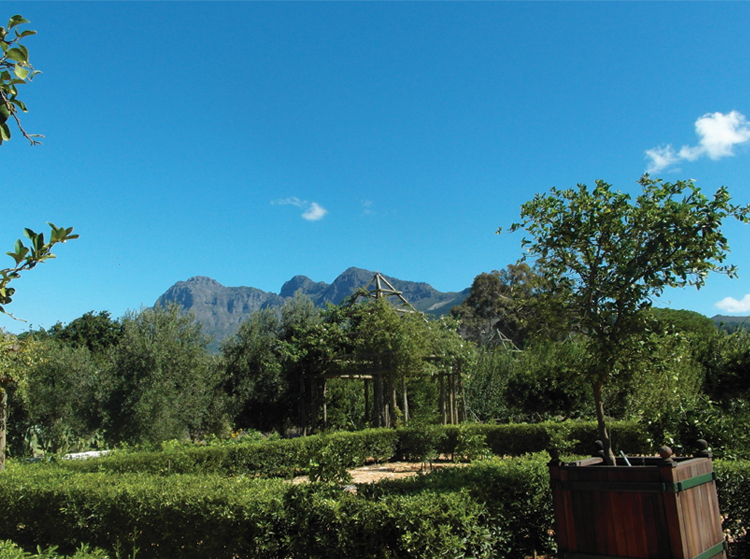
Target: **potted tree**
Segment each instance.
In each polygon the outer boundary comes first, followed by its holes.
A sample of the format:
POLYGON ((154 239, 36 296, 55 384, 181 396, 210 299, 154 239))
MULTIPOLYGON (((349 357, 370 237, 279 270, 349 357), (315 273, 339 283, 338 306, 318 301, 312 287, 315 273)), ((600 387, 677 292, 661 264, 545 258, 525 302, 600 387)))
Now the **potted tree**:
POLYGON ((723 220, 729 216, 748 223, 749 206, 732 205, 727 189, 721 186, 710 199, 689 181, 670 183, 644 175, 639 181, 643 192, 634 199, 599 180, 593 190, 584 185, 537 195, 521 207, 521 221, 512 225, 510 231, 524 229, 528 235, 521 240, 527 256, 538 259, 547 278, 568 286, 579 333, 586 341, 588 360, 582 372, 591 386, 603 456, 567 466, 555 460, 551 463, 555 501, 556 531, 562 557, 581 559, 588 557, 665 557, 687 559, 721 557, 724 551, 716 547, 716 521, 721 535, 714 485, 705 481, 712 471, 710 460, 704 456, 690 461, 675 460, 665 449, 663 458, 642 464, 647 467, 618 468, 605 418, 603 389, 612 378, 628 374, 635 355, 646 347, 649 325, 646 311, 666 287, 703 286, 710 271, 735 277, 736 267, 723 264, 730 248, 721 228, 723 220), (614 545, 619 539, 638 538, 655 527, 663 533, 656 544, 614 545), (689 498, 672 489, 688 485, 693 477, 699 477, 706 487, 689 498), (657 483, 660 493, 657 500, 642 499, 638 485, 654 491, 657 483), (695 508, 688 523, 683 515, 664 512, 678 507, 695 508), (712 524, 709 536, 697 535, 701 524, 712 524), (585 525, 595 525, 594 534, 577 534, 585 525), (680 523, 678 532, 669 536, 669 522, 680 523), (670 491, 679 497, 671 501, 664 500, 670 491), (678 544, 687 538, 692 544, 678 544), (707 506, 704 499, 714 500, 707 506))

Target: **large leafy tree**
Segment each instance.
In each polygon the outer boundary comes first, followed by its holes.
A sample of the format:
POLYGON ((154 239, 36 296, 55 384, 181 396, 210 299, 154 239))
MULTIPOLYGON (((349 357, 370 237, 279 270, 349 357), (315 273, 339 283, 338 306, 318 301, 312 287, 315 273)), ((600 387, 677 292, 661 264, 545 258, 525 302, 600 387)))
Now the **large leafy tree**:
POLYGON ((220 369, 216 367, 206 349, 211 340, 203 334, 201 325, 189 314, 181 314, 178 306, 174 305, 166 308, 159 307, 126 314, 122 320, 122 333, 118 343, 110 348, 110 363, 102 380, 102 389, 106 394, 107 421, 105 425, 114 442, 126 441, 142 443, 189 437, 195 438, 222 428, 220 378, 220 369))
POLYGON ((613 190, 610 184, 598 180, 593 190, 584 185, 564 190, 553 188, 550 192, 538 195, 521 206, 521 222, 511 225, 511 232, 523 228, 527 234, 522 240, 527 256, 543 260, 545 273, 551 281, 568 283, 580 330, 587 342, 589 360, 585 373, 592 388, 600 437, 605 447, 605 461, 614 464, 610 435, 606 427, 603 394, 604 386, 615 376, 627 373, 633 354, 643 347, 649 325, 644 312, 667 287, 703 286, 710 271, 735 277, 736 267, 723 264, 729 252, 728 242, 722 231, 723 220, 730 217, 747 223, 750 207, 732 205, 727 188, 721 187, 709 198, 689 181, 665 182, 645 175, 639 180, 643 192, 634 199, 628 194, 613 190))
POLYGON ((451 310, 451 315, 461 320, 461 335, 483 346, 494 347, 500 345, 522 349, 527 341, 534 339, 562 339, 569 333, 571 320, 567 305, 567 291, 564 285, 556 285, 549 281, 538 266, 533 267, 524 262, 508 265, 504 270, 478 274, 473 281, 470 294, 464 302, 451 310))

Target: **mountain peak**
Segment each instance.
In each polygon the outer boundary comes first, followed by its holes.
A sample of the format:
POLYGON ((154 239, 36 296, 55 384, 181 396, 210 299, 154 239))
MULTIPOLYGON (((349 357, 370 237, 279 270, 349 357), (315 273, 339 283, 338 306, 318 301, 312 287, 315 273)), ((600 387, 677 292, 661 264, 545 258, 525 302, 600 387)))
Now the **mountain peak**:
MULTIPOLYGON (((265 308, 278 308, 299 292, 310 298, 316 306, 323 307, 328 303, 339 304, 356 290, 368 286, 376 272, 350 266, 330 284, 315 281, 304 275, 297 275, 284 283, 279 294, 264 291, 251 287, 227 287, 212 278, 204 276, 194 276, 185 281, 178 281, 156 300, 155 306, 164 306, 172 302, 180 304, 185 311, 192 312, 204 327, 204 331, 215 338, 214 348, 218 348, 220 342, 236 333, 240 324, 256 311, 265 308)), ((441 293, 427 283, 402 280, 383 275, 417 310, 440 315, 445 314, 454 306, 461 303, 467 296, 469 291, 441 293)))

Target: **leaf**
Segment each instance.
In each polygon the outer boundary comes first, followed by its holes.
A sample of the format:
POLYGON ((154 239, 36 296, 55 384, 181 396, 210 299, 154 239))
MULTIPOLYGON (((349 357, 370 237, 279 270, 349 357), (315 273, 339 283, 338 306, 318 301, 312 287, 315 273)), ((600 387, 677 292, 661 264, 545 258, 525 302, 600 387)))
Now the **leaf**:
POLYGON ((21 101, 17 99, 10 99, 11 103, 19 108, 24 112, 28 112, 28 110, 25 104, 21 101))
POLYGON ((23 52, 25 51, 20 49, 23 47, 15 47, 10 49, 5 53, 7 58, 16 62, 27 63, 28 61, 28 54, 23 52))
POLYGON ((10 140, 11 136, 10 129, 7 124, 7 123, 4 122, 0 124, 0 137, 3 141, 7 141, 10 140))
POLYGON ((30 23, 31 22, 23 17, 24 16, 19 15, 15 15, 10 18, 10 19, 8 23, 8 29, 11 29, 16 26, 19 25, 26 23, 30 23))
POLYGON ((29 73, 30 73, 28 68, 23 67, 18 64, 17 63, 14 67, 14 72, 17 77, 22 80, 24 80, 28 77, 29 73))
POLYGON ((19 34, 18 35, 19 38, 21 38, 32 35, 36 34, 37 32, 33 30, 25 30, 19 34))

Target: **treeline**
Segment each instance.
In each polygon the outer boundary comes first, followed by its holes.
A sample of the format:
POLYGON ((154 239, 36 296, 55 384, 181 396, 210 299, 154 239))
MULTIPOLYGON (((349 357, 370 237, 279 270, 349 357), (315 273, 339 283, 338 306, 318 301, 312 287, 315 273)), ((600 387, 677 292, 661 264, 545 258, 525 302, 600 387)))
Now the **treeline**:
MULTIPOLYGON (((465 421, 500 423, 594 418, 590 387, 580 373, 588 366, 589 349, 568 304, 565 285, 551 285, 538 270, 522 263, 475 278, 470 297, 446 318, 435 320, 416 313, 401 313, 383 301, 318 309, 302 295, 286 303, 281 310, 258 310, 216 354, 209 351, 210 340, 195 321, 176 307, 148 309, 129 313, 116 321, 106 312, 90 312, 68 324, 3 338, 3 366, 18 381, 9 385, 8 441, 11 455, 22 456, 44 452, 66 452, 126 444, 148 445, 174 439, 199 441, 248 429, 287 435, 382 426, 421 425, 465 421), (448 400, 456 414, 445 412, 448 400)), ((710 319, 689 311, 647 309, 649 335, 628 349, 630 358, 606 387, 607 412, 615 418, 640 421, 649 432, 655 448, 665 443, 688 453, 696 438, 707 438, 719 456, 750 456, 750 334, 743 330, 728 334, 716 328, 710 319)))
POLYGON ((4 338, 3 365, 15 382, 9 385, 8 447, 11 455, 20 456, 44 452, 66 452, 126 444, 153 444, 172 439, 203 440, 210 436, 225 437, 238 430, 249 429, 286 435, 331 430, 355 430, 370 426, 396 426, 411 423, 440 423, 442 418, 439 405, 441 378, 446 371, 458 377, 468 371, 473 348, 457 334, 455 320, 428 320, 417 312, 402 316, 385 301, 331 307, 322 311, 301 295, 277 310, 260 310, 243 324, 235 336, 224 342, 218 355, 207 350, 211 341, 191 316, 182 314, 177 306, 132 311, 116 321, 106 312, 90 312, 68 324, 4 338), (365 394, 362 378, 388 377, 379 390, 365 394), (376 409, 373 401, 379 394, 383 405, 376 409))

